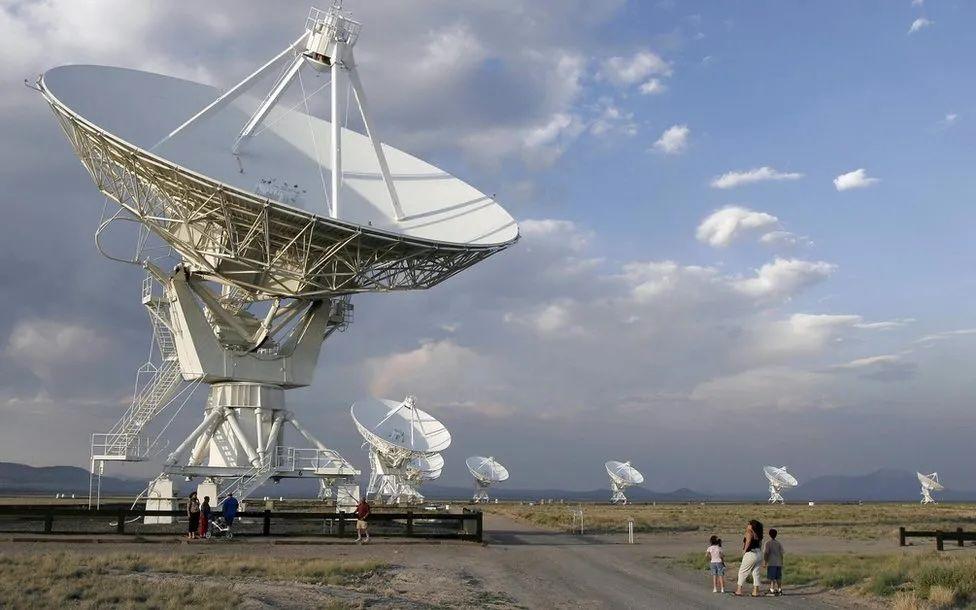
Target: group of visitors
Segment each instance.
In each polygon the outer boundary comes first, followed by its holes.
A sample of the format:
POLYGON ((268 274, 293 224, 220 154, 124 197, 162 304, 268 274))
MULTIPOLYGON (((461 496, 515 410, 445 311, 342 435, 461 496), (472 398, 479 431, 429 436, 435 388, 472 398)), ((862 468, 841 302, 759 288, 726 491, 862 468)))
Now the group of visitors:
MULTIPOLYGON (((770 587, 765 595, 778 596, 782 594, 782 579, 784 552, 783 546, 777 539, 777 529, 770 529, 768 533, 769 537, 765 542, 763 524, 757 520, 751 520, 747 523, 743 539, 743 556, 739 569, 735 596, 743 596, 743 587, 751 575, 753 587, 752 597, 760 597, 761 570, 765 566, 770 587)), ((706 552, 712 577, 713 593, 725 593, 725 558, 721 539, 712 534, 706 552)))
MULTIPOLYGON (((188 528, 188 539, 207 538, 207 534, 210 527, 211 518, 213 513, 210 503, 210 497, 205 495, 201 504, 196 491, 190 493, 187 504, 188 528)), ((225 527, 229 530, 236 518, 239 508, 239 502, 230 492, 221 505, 219 514, 223 520, 225 527)))

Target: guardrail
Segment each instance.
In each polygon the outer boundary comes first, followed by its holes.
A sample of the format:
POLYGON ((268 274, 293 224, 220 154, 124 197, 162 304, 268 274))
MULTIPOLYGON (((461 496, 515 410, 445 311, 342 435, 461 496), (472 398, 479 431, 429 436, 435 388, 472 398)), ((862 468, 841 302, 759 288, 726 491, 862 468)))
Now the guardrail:
MULTIPOLYGON (((168 517, 185 520, 185 510, 159 510, 131 509, 126 507, 93 509, 46 506, 0 506, 0 518, 18 518, 22 521, 43 521, 43 534, 96 534, 113 533, 118 535, 163 536, 179 533, 163 528, 147 529, 155 526, 142 526, 138 532, 126 527, 144 517, 168 517), (96 532, 85 530, 57 531, 54 522, 72 519, 85 520, 112 519, 111 526, 114 530, 96 532)), ((469 540, 483 542, 483 512, 466 510, 460 513, 415 512, 410 510, 402 512, 371 512, 367 520, 371 528, 371 536, 409 537, 469 540), (372 530, 372 526, 386 527, 392 530, 380 532, 372 530)), ((260 522, 260 531, 243 531, 235 524, 234 536, 317 537, 342 537, 355 535, 355 515, 351 513, 259 510, 238 512, 238 523, 251 519, 250 526, 260 522), (299 532, 275 531, 275 523, 282 524, 290 521, 321 522, 321 530, 299 532)), ((40 533, 28 531, 4 529, 0 524, 0 533, 40 533)))
POLYGON ((932 531, 910 531, 903 527, 899 527, 899 546, 906 546, 906 538, 936 538, 936 548, 939 552, 944 550, 944 544, 945 540, 955 540, 958 546, 962 547, 965 540, 976 541, 976 532, 966 532, 960 527, 953 531, 934 530, 932 531))

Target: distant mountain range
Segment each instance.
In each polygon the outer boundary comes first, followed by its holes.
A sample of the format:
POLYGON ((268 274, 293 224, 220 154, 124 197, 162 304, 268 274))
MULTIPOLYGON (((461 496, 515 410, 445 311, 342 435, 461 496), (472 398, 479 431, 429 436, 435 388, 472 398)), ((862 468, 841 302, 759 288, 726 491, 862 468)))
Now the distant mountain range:
MULTIPOLYGON (((901 470, 882 469, 865 475, 828 475, 807 480, 794 489, 782 492, 789 503, 813 501, 918 501, 920 488, 915 473, 901 470)), ((85 469, 69 466, 35 467, 16 463, 0 462, 0 495, 42 495, 60 493, 88 495, 89 473, 85 469)), ((633 502, 765 501, 767 495, 763 492, 737 494, 705 493, 684 488, 669 492, 658 492, 641 487, 627 489, 627 497, 633 502)), ((578 491, 554 489, 520 489, 501 484, 490 489, 492 497, 502 500, 517 500, 536 501, 543 499, 589 502, 605 502, 611 497, 609 489, 578 491)), ((318 487, 308 479, 286 479, 277 484, 265 484, 253 496, 313 497, 318 487)), ((145 488, 147 480, 110 477, 102 477, 102 495, 135 495, 145 488)), ((473 488, 425 484, 421 490, 427 498, 441 500, 462 500, 471 497, 473 488)), ((976 491, 948 490, 934 494, 939 501, 976 501, 976 491)))

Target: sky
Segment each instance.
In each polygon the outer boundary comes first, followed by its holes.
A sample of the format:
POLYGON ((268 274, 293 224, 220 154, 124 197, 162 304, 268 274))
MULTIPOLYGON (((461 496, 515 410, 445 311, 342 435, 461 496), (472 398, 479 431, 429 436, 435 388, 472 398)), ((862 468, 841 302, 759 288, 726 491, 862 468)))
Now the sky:
MULTIPOLYGON (((347 0, 344 5, 365 27, 356 48, 360 70, 383 141, 414 153, 496 196, 521 224, 518 244, 428 291, 356 296, 356 322, 326 342, 314 385, 288 393, 289 404, 306 426, 364 470, 368 464, 347 410, 356 397, 414 395, 453 432, 442 484, 470 485, 463 463, 467 455, 493 455, 512 471, 509 487, 589 489, 607 485, 604 460, 632 460, 650 489, 761 493, 763 464, 786 465, 800 479, 889 468, 938 472, 950 488, 976 489, 973 459, 976 334, 973 224, 976 82, 971 79, 976 5, 960 0, 686 2, 538 0, 404 2, 347 0)), ((21 83, 66 62, 142 68, 228 88, 296 38, 309 7, 301 2, 180 2, 0 0, 0 210, 0 461, 86 466, 90 433, 109 429, 130 399, 136 368, 148 356, 149 325, 139 300, 141 271, 99 256, 91 240, 104 204, 39 95, 21 83)), ((205 396, 200 391, 168 433, 174 443, 198 422, 205 396)), ((147 477, 159 463, 113 468, 109 474, 147 477)))

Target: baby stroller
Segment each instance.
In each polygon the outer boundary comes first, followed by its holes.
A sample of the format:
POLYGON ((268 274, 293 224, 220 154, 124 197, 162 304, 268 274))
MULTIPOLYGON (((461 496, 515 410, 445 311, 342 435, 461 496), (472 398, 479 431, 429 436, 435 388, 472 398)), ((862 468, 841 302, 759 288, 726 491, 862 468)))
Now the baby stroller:
POLYGON ((219 515, 211 519, 209 522, 207 531, 205 535, 208 538, 223 537, 229 539, 233 538, 233 533, 223 517, 219 515))

